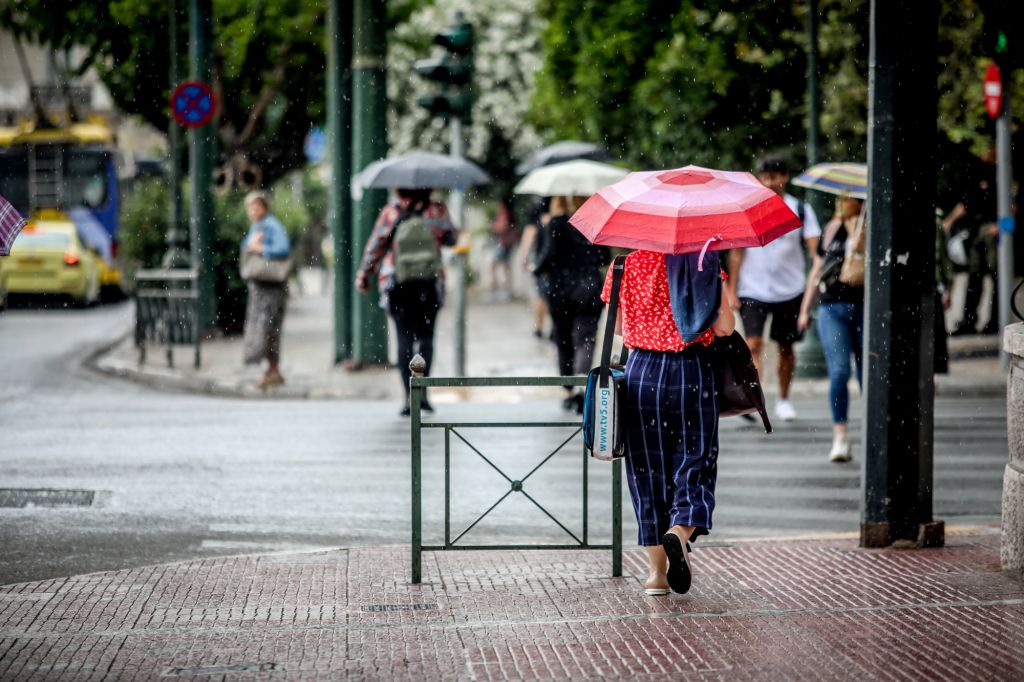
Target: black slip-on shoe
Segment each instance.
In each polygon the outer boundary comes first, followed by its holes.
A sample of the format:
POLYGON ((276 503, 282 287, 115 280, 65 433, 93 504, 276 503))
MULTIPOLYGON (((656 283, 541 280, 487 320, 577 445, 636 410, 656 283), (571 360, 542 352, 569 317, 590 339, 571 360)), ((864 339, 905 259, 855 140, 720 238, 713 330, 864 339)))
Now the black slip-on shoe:
POLYGON ((690 589, 692 577, 687 548, 676 534, 669 532, 662 536, 662 545, 666 553, 668 560, 667 580, 673 591, 680 594, 685 594, 690 589))

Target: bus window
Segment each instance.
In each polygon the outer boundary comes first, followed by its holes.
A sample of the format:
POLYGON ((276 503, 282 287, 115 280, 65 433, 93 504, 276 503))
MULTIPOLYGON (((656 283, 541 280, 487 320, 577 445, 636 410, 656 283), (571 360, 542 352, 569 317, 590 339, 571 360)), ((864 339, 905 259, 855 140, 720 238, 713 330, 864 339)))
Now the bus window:
POLYGON ((65 183, 63 200, 66 207, 83 206, 93 209, 99 209, 107 204, 109 191, 107 170, 108 156, 102 151, 66 150, 64 161, 63 178, 65 183))

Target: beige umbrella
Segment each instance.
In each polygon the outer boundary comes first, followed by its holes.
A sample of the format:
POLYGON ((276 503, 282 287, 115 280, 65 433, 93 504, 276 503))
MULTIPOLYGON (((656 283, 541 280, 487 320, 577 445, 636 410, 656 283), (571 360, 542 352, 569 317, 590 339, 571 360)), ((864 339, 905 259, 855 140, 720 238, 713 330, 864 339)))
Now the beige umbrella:
POLYGON ((530 172, 516 185, 514 192, 521 194, 531 194, 543 196, 564 195, 589 196, 598 192, 601 188, 619 181, 629 174, 628 170, 612 165, 589 160, 572 160, 539 168, 530 172))

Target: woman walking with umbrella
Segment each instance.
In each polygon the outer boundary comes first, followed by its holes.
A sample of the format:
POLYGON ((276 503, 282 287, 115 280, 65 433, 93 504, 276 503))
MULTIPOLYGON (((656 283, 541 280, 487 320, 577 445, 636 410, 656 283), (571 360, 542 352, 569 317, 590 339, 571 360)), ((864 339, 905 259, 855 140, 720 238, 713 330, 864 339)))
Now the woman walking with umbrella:
MULTIPOLYGON (((358 188, 396 188, 397 202, 383 208, 368 239, 355 283, 356 289, 363 293, 369 292, 370 277, 377 275, 382 307, 388 310, 394 320, 398 339, 398 368, 407 399, 399 415, 408 416, 411 411, 408 402, 410 372, 409 363, 417 351, 424 358, 428 376, 432 362, 435 320, 442 302, 443 282, 440 247, 455 245, 458 234, 444 205, 430 200, 433 188, 460 188, 489 183, 491 178, 472 162, 461 158, 414 150, 404 154, 371 163, 354 178, 353 185, 358 188)), ((424 399, 422 409, 433 411, 432 406, 424 399)))
MULTIPOLYGON (((417 352, 424 358, 427 376, 432 364, 435 322, 441 303, 443 286, 440 255, 440 246, 453 246, 457 240, 457 232, 444 205, 431 200, 431 189, 397 189, 398 202, 384 207, 379 215, 367 244, 355 282, 356 289, 363 293, 369 292, 370 277, 377 275, 381 304, 393 318, 397 335, 398 368, 407 399, 399 414, 406 417, 411 413, 408 398, 410 373, 409 363, 417 352)), ((433 408, 425 399, 421 408, 431 412, 433 408)))
POLYGON ((854 359, 858 384, 862 382, 862 354, 864 298, 863 267, 845 272, 850 260, 859 259, 862 265, 867 227, 862 206, 867 197, 867 168, 865 164, 851 163, 817 164, 793 181, 798 186, 837 195, 834 215, 824 229, 814 257, 798 319, 798 328, 802 331, 809 327, 811 322, 810 310, 816 299, 818 303, 817 329, 824 350, 830 383, 829 395, 833 422, 833 442, 828 458, 833 463, 849 462, 852 458, 851 445, 848 436, 849 381, 852 373, 851 354, 854 359))
MULTIPOLYGON (((639 544, 645 548, 650 566, 643 590, 650 595, 688 592, 691 581, 688 543, 710 531, 715 503, 718 448, 718 396, 709 347, 716 337, 732 334, 736 321, 724 293, 717 252, 708 249, 762 245, 801 224, 782 199, 749 174, 715 171, 691 166, 678 170, 636 173, 594 195, 570 221, 594 243, 640 248, 626 258, 619 296, 619 317, 624 345, 631 350, 626 368, 626 472, 639 530, 639 544)), ((611 287, 610 272, 602 299, 609 300, 611 287)))

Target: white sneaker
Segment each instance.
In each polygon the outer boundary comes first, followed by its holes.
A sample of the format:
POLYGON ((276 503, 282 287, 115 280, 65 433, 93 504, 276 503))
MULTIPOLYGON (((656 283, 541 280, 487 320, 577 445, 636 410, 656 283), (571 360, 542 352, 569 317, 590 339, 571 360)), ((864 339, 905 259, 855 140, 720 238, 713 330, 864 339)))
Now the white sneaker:
POLYGON ((793 421, 797 415, 796 411, 790 400, 786 399, 780 399, 776 402, 775 411, 776 416, 784 421, 793 421))
POLYGON ((829 462, 849 462, 852 458, 850 442, 844 438, 837 437, 833 439, 833 444, 829 456, 829 462))

